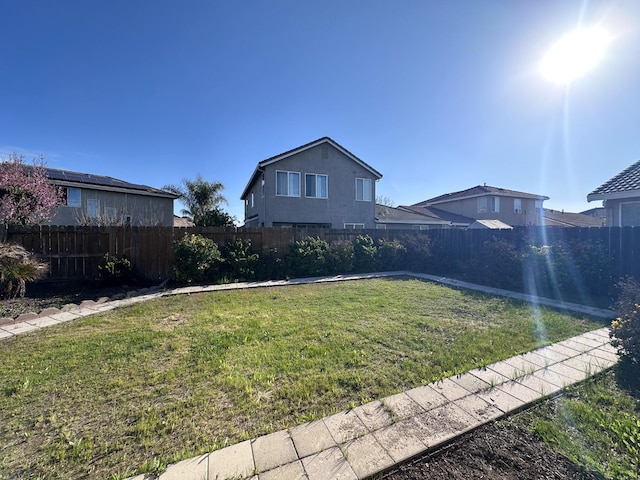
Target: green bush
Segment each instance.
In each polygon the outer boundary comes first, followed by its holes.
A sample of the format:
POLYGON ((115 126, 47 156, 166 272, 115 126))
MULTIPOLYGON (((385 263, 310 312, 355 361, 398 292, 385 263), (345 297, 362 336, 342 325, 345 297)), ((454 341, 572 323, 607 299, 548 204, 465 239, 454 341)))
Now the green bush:
POLYGON ((120 285, 132 280, 133 274, 131 262, 125 257, 110 256, 107 252, 98 266, 98 270, 100 274, 102 281, 108 285, 120 285))
POLYGON ((356 272, 372 272, 377 270, 377 248, 373 239, 368 235, 358 235, 354 241, 354 268, 356 272))
POLYGON ((422 234, 402 234, 399 238, 399 243, 405 248, 404 259, 402 268, 414 272, 419 272, 426 273, 431 265, 432 255, 431 241, 429 236, 422 234))
POLYGON ((0 243, 0 299, 4 299, 24 297, 26 290, 26 282, 38 280, 44 278, 48 270, 48 265, 39 261, 23 247, 16 244, 4 243, 0 243))
POLYGON ((387 271, 391 271, 403 269, 406 263, 406 258, 407 248, 398 241, 396 240, 391 241, 380 239, 377 243, 377 265, 380 270, 387 271))
POLYGON ((219 269, 221 262, 221 257, 219 249, 214 241, 201 235, 190 234, 175 242, 174 245, 174 271, 175 279, 180 282, 193 283, 197 283, 217 280, 219 273, 219 269))
POLYGON ((271 250, 264 250, 260 252, 259 259, 255 268, 255 278, 258 280, 269 280, 282 279, 286 278, 287 272, 286 273, 285 263, 279 255, 277 249, 271 250))
POLYGON ((485 241, 480 249, 470 257, 465 273, 468 279, 484 285, 512 290, 518 290, 522 288, 522 263, 523 257, 521 253, 513 244, 498 237, 494 237, 490 240, 485 241))
POLYGON ((617 284, 618 292, 618 297, 614 307, 620 316, 612 322, 610 333, 612 340, 612 345, 617 348, 620 355, 629 359, 636 365, 640 360, 640 282, 633 278, 628 277, 617 284))
POLYGON ((236 239, 224 245, 222 254, 225 273, 230 280, 249 280, 254 279, 256 274, 255 270, 259 259, 259 255, 251 250, 251 240, 236 239))
POLYGON ((305 239, 294 243, 290 249, 286 257, 287 272, 292 276, 296 277, 301 276, 319 276, 329 274, 331 269, 331 257, 329 244, 324 240, 318 237, 308 237, 305 239))
POLYGON ((335 274, 345 274, 353 272, 354 266, 354 246, 352 242, 348 241, 338 241, 330 244, 329 259, 330 257, 330 273, 335 274))

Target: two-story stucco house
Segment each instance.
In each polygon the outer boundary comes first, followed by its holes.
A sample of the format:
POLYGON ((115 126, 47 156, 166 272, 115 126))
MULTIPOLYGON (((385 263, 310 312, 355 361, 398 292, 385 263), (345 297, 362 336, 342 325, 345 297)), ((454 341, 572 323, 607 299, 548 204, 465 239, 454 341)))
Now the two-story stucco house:
POLYGON ((640 160, 639 160, 588 194, 587 199, 589 202, 597 200, 602 200, 606 212, 605 217, 606 217, 608 226, 640 226, 640 160))
POLYGON ((550 197, 489 186, 485 184, 461 191, 449 193, 420 202, 412 206, 414 211, 419 207, 425 207, 434 208, 475 220, 498 220, 509 226, 523 226, 540 225, 543 211, 543 201, 550 197))
POLYGON ((245 216, 244 223, 246 227, 318 227, 339 229, 376 228, 376 214, 375 193, 376 181, 383 177, 380 173, 330 138, 325 137, 259 162, 241 196, 245 206, 245 216))
POLYGON ((172 193, 144 185, 130 183, 111 177, 47 168, 47 175, 50 182, 63 190, 64 204, 58 208, 55 215, 47 224, 54 225, 68 225, 100 226, 119 225, 142 226, 173 226, 173 202, 177 197, 172 193))

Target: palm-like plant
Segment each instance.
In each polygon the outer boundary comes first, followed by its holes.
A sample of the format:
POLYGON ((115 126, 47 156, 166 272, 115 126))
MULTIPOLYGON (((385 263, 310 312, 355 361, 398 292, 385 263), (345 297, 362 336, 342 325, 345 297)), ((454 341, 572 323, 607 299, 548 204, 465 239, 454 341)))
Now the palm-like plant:
POLYGON ((26 282, 38 280, 44 277, 48 270, 48 265, 37 260, 20 245, 7 243, 0 243, 0 299, 23 297, 26 289, 26 282))
POLYGON ((226 224, 221 220, 226 220, 230 217, 222 212, 221 206, 227 203, 226 198, 221 194, 224 187, 222 183, 218 182, 211 182, 204 180, 199 173, 195 180, 182 179, 182 185, 165 185, 163 189, 177 195, 182 202, 186 205, 185 209, 181 210, 181 214, 191 219, 196 226, 213 226, 226 224))

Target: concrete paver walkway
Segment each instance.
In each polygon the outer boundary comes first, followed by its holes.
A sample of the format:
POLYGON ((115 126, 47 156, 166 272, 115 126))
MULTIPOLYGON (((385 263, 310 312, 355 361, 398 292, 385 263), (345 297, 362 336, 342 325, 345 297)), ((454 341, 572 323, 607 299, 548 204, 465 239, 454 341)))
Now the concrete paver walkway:
MULTIPOLYGON (((398 463, 436 448, 455 437, 559 392, 565 388, 614 365, 619 359, 609 341, 608 328, 601 328, 543 348, 433 383, 406 391, 318 420, 243 442, 171 465, 159 480, 214 480, 239 479, 262 480, 359 480, 383 471, 398 463)), ((383 274, 355 275, 273 282, 250 283, 186 288, 146 294, 122 300, 85 304, 64 312, 53 312, 0 325, 0 340, 100 312, 166 295, 241 288, 349 280, 389 276, 408 275, 457 287, 472 289, 611 319, 613 312, 540 298, 466 283, 444 278, 406 272, 388 272, 383 274)), ((140 474, 130 480, 144 480, 145 476, 140 474)))

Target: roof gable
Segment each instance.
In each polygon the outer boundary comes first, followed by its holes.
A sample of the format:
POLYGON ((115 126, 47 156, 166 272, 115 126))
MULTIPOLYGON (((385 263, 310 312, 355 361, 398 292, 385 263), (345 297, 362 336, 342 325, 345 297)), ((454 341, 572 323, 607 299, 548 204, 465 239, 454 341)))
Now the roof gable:
POLYGON ((245 199, 247 196, 251 187, 255 182, 259 174, 267 166, 290 157, 297 154, 323 144, 329 144, 348 158, 356 163, 368 171, 378 179, 382 178, 382 174, 329 137, 323 137, 316 140, 290 150, 258 162, 254 171, 241 196, 241 199, 245 199))
POLYGON ((623 198, 627 196, 640 196, 640 160, 627 168, 610 179, 587 195, 587 201, 616 197, 623 198))
POLYGON ((445 194, 414 204, 414 206, 421 206, 434 205, 439 203, 443 203, 455 200, 460 200, 470 198, 475 198, 488 195, 497 196, 543 200, 548 200, 549 197, 541 195, 533 194, 486 185, 480 185, 464 190, 445 194))

